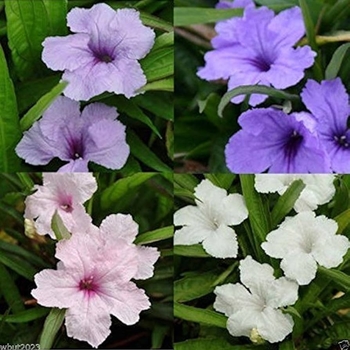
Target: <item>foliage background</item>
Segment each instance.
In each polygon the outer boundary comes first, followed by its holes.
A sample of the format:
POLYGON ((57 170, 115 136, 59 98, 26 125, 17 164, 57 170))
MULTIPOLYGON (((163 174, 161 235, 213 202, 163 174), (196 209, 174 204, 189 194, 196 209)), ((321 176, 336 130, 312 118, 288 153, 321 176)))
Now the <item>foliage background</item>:
MULTIPOLYGON (((237 120, 240 114, 248 109, 248 104, 244 103, 237 105, 231 103, 225 108, 222 119, 218 114, 218 107, 221 99, 228 89, 225 81, 207 82, 196 76, 198 68, 204 66, 204 53, 211 49, 210 40, 215 35, 214 26, 216 20, 232 17, 234 10, 213 10, 218 0, 175 0, 174 20, 176 37, 175 44, 175 160, 176 172, 229 172, 225 165, 224 148, 230 137, 240 129, 237 120)), ((295 86, 283 91, 296 95, 292 105, 294 111, 305 110, 298 96, 307 79, 312 78, 319 81, 327 77, 339 76, 350 93, 350 61, 349 44, 341 48, 343 41, 350 41, 350 2, 346 0, 255 0, 256 5, 265 5, 277 12, 298 5, 302 7, 304 12, 310 15, 305 21, 308 39, 312 44, 313 50, 318 53, 316 64, 306 72, 305 78, 295 86), (325 71, 330 64, 332 71, 325 71), (320 36, 327 36, 321 40, 320 36), (334 62, 330 62, 334 55, 334 62)), ((269 98, 266 102, 258 106, 282 105, 289 99, 269 98)), ((254 92, 254 88, 249 91, 254 92)))
MULTIPOLYGON (((94 174, 98 182, 98 190, 86 204, 87 210, 91 213, 94 224, 98 225, 108 215, 114 213, 129 213, 139 225, 139 232, 136 243, 159 247, 162 256, 156 263, 154 277, 144 281, 137 281, 138 286, 144 289, 150 298, 152 305, 151 309, 141 313, 139 322, 132 326, 126 326, 112 316, 111 334, 100 347, 107 348, 139 349, 144 348, 171 348, 173 323, 173 285, 172 228, 173 196, 172 174, 139 173, 128 177, 121 177, 115 174, 94 174)), ((45 319, 50 309, 36 305, 30 293, 35 286, 33 276, 44 268, 56 268, 55 249, 55 242, 47 236, 33 235, 29 237, 25 235, 23 223, 24 200, 32 191, 33 183, 42 184, 40 173, 19 173, 14 175, 2 173, 0 179, 0 344, 38 344, 45 319)), ((64 327, 60 327, 56 339, 53 344, 53 348, 90 348, 88 343, 78 341, 67 337, 64 327)))
MULTIPOLYGON (((15 154, 14 149, 21 138, 23 131, 29 129, 32 124, 41 117, 42 113, 63 90, 63 86, 59 82, 63 72, 50 71, 41 60, 42 42, 48 36, 67 36, 66 13, 75 6, 88 8, 103 1, 88 0, 1 0, 0 5, 0 171, 6 172, 29 171, 55 171, 64 163, 56 159, 43 167, 29 166, 15 154)), ((144 171, 169 171, 172 161, 173 134, 172 130, 173 110, 173 43, 174 39, 172 23, 173 15, 173 0, 133 0, 127 1, 111 0, 104 2, 116 9, 128 7, 133 7, 139 10, 144 24, 155 29, 157 37, 155 45, 149 54, 141 61, 148 83, 143 89, 145 93, 128 100, 124 96, 107 93, 92 98, 89 102, 97 101, 116 107, 120 114, 120 119, 127 127, 127 141, 131 148, 131 155, 120 173, 127 174, 144 171)), ((89 166, 92 171, 108 171, 102 167, 94 164, 89 166)))
MULTIPOLYGON (((316 277, 309 285, 299 287, 299 298, 296 304, 284 310, 294 318, 294 327, 292 336, 288 336, 283 342, 276 344, 265 343, 260 345, 254 344, 247 337, 232 337, 226 329, 226 316, 213 310, 214 292, 215 287, 223 284, 240 282, 238 266, 240 260, 250 254, 259 263, 267 263, 274 267, 276 277, 283 276, 279 266, 280 260, 268 257, 260 246, 267 234, 283 221, 285 216, 295 215, 293 206, 304 186, 301 180, 295 181, 284 195, 257 193, 254 187, 254 175, 212 174, 199 175, 175 174, 174 182, 175 202, 175 211, 194 202, 193 192, 195 187, 205 176, 215 185, 224 188, 230 193, 240 193, 244 196, 250 216, 239 226, 234 226, 239 244, 239 251, 237 259, 217 259, 210 256, 205 252, 200 244, 188 246, 182 245, 174 245, 175 265, 174 298, 175 302, 174 312, 175 316, 175 350, 242 350, 246 349, 267 350, 298 350, 339 349, 337 343, 342 340, 350 340, 350 249, 346 254, 342 263, 339 267, 332 269, 319 268, 316 277), (336 294, 339 299, 333 299, 336 294)), ((331 202, 321 206, 316 211, 317 215, 324 215, 337 221, 339 227, 338 234, 342 234, 350 238, 350 175, 342 175, 335 180, 336 193, 331 202)))

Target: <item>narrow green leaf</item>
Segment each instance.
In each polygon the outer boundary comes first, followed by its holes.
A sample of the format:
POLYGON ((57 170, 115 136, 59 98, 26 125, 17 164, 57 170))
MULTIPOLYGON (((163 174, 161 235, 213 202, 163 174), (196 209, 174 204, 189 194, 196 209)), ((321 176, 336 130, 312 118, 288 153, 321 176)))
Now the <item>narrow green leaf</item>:
POLYGON ((121 201, 124 195, 128 194, 128 193, 153 177, 157 175, 156 173, 138 173, 133 175, 119 180, 104 190, 101 195, 101 206, 104 210, 109 208, 119 201, 121 201))
POLYGON ((316 42, 316 36, 315 25, 311 16, 309 6, 306 0, 299 0, 299 5, 302 11, 302 13, 306 30, 306 34, 308 41, 309 44, 314 52, 318 53, 317 54, 313 68, 313 71, 316 78, 320 81, 323 79, 323 74, 321 66, 321 55, 320 57, 318 46, 316 42))
POLYGON ((23 216, 12 206, 8 204, 2 200, 0 200, 0 212, 6 213, 8 215, 15 219, 19 225, 23 225, 23 216))
POLYGON ((214 284, 218 277, 219 271, 215 270, 216 271, 210 271, 194 275, 187 276, 179 280, 175 281, 174 286, 174 300, 178 302, 185 302, 193 300, 201 297, 210 293, 214 290, 215 286, 214 284))
POLYGON ((57 240, 68 239, 72 236, 65 226, 60 216, 56 210, 52 218, 51 225, 51 227, 57 239, 57 240))
POLYGON ((141 140, 133 131, 129 130, 127 134, 127 142, 129 145, 131 150, 131 154, 136 158, 152 169, 163 172, 170 172, 173 170, 162 162, 157 156, 157 155, 152 152, 149 147, 144 144, 141 140))
POLYGON ((137 91, 143 92, 148 91, 164 91, 173 92, 174 90, 174 78, 173 77, 169 78, 163 79, 148 83, 144 86, 137 91))
POLYGON ((254 248, 255 253, 258 257, 262 258, 261 248, 260 247, 261 243, 265 241, 266 236, 270 231, 270 227, 269 212, 267 207, 259 193, 255 190, 254 185, 254 175, 250 174, 240 175, 242 190, 245 201, 249 214, 249 219, 252 230, 252 234, 249 239, 254 248))
POLYGON ((32 321, 40 318, 47 315, 51 309, 47 308, 40 307, 36 307, 31 309, 23 311, 10 315, 0 315, 0 321, 2 321, 10 323, 24 323, 32 321))
POLYGON ((280 196, 276 204, 273 209, 271 214, 272 228, 275 228, 285 217, 293 208, 296 201, 299 197, 305 186, 304 182, 300 179, 293 182, 282 196, 280 196))
POLYGON ((28 261, 13 254, 6 252, 2 252, 0 255, 0 262, 5 265, 12 270, 16 272, 20 275, 31 281, 32 281, 34 276, 37 272, 37 271, 28 261))
MULTIPOLYGON (((0 263, 0 290, 10 309, 14 311, 15 313, 23 311, 25 309, 22 300, 21 296, 14 281, 10 274, 2 263, 0 263)), ((5 316, 9 318, 9 315, 5 316)))
POLYGON ((52 89, 52 90, 40 98, 38 102, 24 115, 20 122, 21 130, 24 131, 30 128, 33 124, 36 121, 40 118, 45 111, 52 103, 63 91, 68 84, 67 82, 61 82, 52 89))
POLYGON ((259 85, 249 85, 245 86, 241 86, 237 88, 231 90, 225 93, 220 102, 218 108, 218 114, 222 118, 224 109, 231 100, 233 98, 240 95, 249 95, 254 93, 267 95, 276 99, 293 100, 299 100, 299 96, 297 95, 287 93, 281 90, 278 90, 271 87, 259 85))
POLYGON ((162 347, 163 342, 166 335, 170 330, 170 326, 169 325, 155 324, 152 333, 152 349, 161 349, 162 347))
POLYGON ((188 245, 190 246, 184 245, 174 245, 174 254, 177 255, 191 257, 195 257, 204 258, 211 257, 210 255, 206 253, 202 246, 203 245, 197 244, 195 245, 188 245))
POLYGON ((260 5, 267 6, 271 9, 275 11, 279 11, 298 5, 298 0, 256 0, 255 2, 260 5))
POLYGON ((350 43, 346 43, 337 48, 333 55, 331 60, 326 69, 325 74, 325 79, 329 80, 337 77, 339 71, 344 58, 347 52, 350 47, 350 43))
POLYGON ((174 343, 174 350, 204 350, 202 349, 209 350, 266 350, 265 346, 260 347, 255 344, 253 345, 233 345, 229 343, 225 340, 220 338, 195 338, 197 339, 192 339, 184 341, 185 342, 174 343))
POLYGON ((167 239, 173 237, 174 230, 174 226, 170 226, 166 227, 144 233, 137 236, 135 242, 137 244, 146 244, 155 242, 167 239))
POLYGON ((334 218, 335 221, 337 222, 338 226, 337 234, 341 234, 344 230, 350 223, 350 209, 348 209, 346 210, 334 218))
POLYGON ((295 348, 294 344, 292 340, 289 340, 285 341, 279 345, 279 350, 295 350, 295 348))
POLYGON ((45 321, 42 333, 40 339, 40 349, 51 349, 52 346, 57 333, 61 327, 63 323, 65 315, 66 309, 61 309, 53 308, 47 317, 45 321))
POLYGON ((155 43, 152 49, 153 50, 159 49, 168 46, 172 46, 174 43, 174 32, 169 32, 171 33, 165 33, 161 35, 156 38, 155 43))
POLYGON ((168 121, 173 121, 174 117, 173 98, 171 94, 162 92, 157 93, 155 92, 151 94, 142 94, 137 96, 132 99, 138 105, 144 109, 149 111, 159 117, 164 119, 168 121))
POLYGON ((158 130, 149 117, 143 112, 141 108, 140 108, 135 104, 133 100, 129 100, 123 97, 118 97, 116 98, 118 109, 118 111, 123 112, 128 116, 143 123, 149 127, 159 138, 162 138, 158 130))
POLYGON ((222 20, 237 16, 242 16, 244 10, 240 8, 232 9, 220 9, 204 8, 182 7, 174 7, 174 26, 184 26, 196 24, 209 23, 213 23, 222 20))
POLYGON ((236 176, 235 174, 205 174, 205 178, 210 180, 214 185, 225 189, 228 190, 231 186, 236 176))
POLYGON ((2 46, 0 46, 0 104, 1 108, 0 117, 0 172, 14 172, 19 171, 20 161, 15 152, 15 148, 21 137, 21 134, 19 126, 19 118, 17 110, 17 103, 13 84, 11 80, 2 46))
POLYGON ((168 77, 174 74, 174 51, 172 47, 159 48, 161 49, 152 50, 140 63, 143 69, 147 79, 148 83, 168 77))
POLYGON ((337 284, 340 288, 341 287, 344 292, 346 292, 350 291, 350 276, 341 271, 334 269, 328 269, 324 267, 320 266, 318 268, 318 272, 332 280, 332 282, 337 284))
POLYGON ((173 27, 171 23, 165 21, 159 18, 149 14, 145 12, 141 12, 140 15, 140 17, 144 25, 145 24, 147 26, 165 31, 166 32, 171 32, 173 31, 173 27))
POLYGON ((67 4, 67 0, 57 0, 53 1, 49 0, 5 0, 5 6, 7 21, 7 30, 12 57, 17 72, 21 80, 25 80, 29 78, 43 76, 47 69, 41 59, 42 48, 42 43, 46 37, 65 35, 67 31, 66 24, 67 4))
POLYGON ((34 182, 31 178, 28 173, 17 173, 17 175, 20 180, 20 181, 22 184, 23 189, 29 191, 29 190, 33 190, 34 186, 34 182))
POLYGON ((223 315, 213 311, 205 309, 201 309, 185 305, 175 302, 174 305, 174 316, 185 320, 194 322, 201 323, 226 329, 227 318, 223 315))

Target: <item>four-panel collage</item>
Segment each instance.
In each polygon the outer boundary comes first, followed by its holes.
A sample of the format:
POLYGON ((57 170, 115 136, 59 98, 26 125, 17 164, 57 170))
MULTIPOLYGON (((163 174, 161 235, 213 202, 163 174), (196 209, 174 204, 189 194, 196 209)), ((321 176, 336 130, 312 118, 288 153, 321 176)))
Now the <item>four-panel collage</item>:
POLYGON ((350 350, 350 136, 348 119, 350 115, 350 0, 0 0, 0 350, 93 349, 257 350, 350 350))

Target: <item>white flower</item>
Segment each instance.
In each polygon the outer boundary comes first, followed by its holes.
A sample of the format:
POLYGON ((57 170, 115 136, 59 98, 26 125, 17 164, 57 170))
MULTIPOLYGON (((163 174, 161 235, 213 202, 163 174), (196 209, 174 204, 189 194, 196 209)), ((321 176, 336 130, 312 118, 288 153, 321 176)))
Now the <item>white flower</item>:
POLYGON ((258 339, 262 338, 272 343, 282 341, 288 334, 292 332, 294 323, 291 316, 282 312, 279 308, 294 304, 298 298, 298 285, 284 277, 277 279, 273 276, 274 269, 267 264, 261 264, 253 260, 251 256, 248 256, 240 262, 240 274, 243 285, 239 283, 223 285, 215 288, 216 299, 213 306, 215 310, 222 312, 228 317, 227 324, 227 328, 231 335, 236 336, 245 336, 250 337, 252 341, 258 339))
POLYGON ((289 175, 279 174, 275 175, 265 174, 255 175, 255 187, 258 192, 262 193, 277 192, 281 195, 285 192, 293 181, 300 179, 303 181, 306 186, 301 193, 294 206, 295 211, 298 212, 317 209, 318 205, 324 204, 330 201, 333 197, 335 193, 335 187, 333 183, 336 175, 328 174, 320 174, 316 175, 310 174, 303 175, 297 174, 289 175))
POLYGON ((242 195, 238 194, 229 194, 223 189, 215 186, 208 180, 204 180, 195 188, 196 206, 187 206, 178 210, 174 215, 174 224, 184 226, 183 228, 175 232, 174 241, 174 245, 191 245, 203 242, 203 247, 208 254, 218 258, 223 258, 236 257, 238 252, 238 245, 235 232, 229 225, 238 225, 247 218, 248 212, 242 195))
POLYGON ((315 217, 315 213, 305 211, 293 217, 287 217, 283 223, 275 230, 269 233, 266 238, 267 242, 262 243, 262 247, 269 256, 282 259, 281 267, 286 276, 297 281, 299 285, 305 285, 309 284, 311 280, 315 278, 317 267, 317 263, 322 266, 329 268, 338 266, 342 261, 345 254, 350 246, 349 240, 344 236, 336 234, 338 226, 337 222, 322 215, 315 217))

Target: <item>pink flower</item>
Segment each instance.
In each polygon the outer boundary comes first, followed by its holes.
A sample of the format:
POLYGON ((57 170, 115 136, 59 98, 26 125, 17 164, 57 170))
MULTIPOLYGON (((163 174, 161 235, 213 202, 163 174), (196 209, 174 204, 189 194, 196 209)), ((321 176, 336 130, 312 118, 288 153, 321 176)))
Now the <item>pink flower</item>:
POLYGON ((144 247, 137 247, 132 243, 137 233, 137 225, 130 215, 117 214, 108 216, 102 223, 100 229, 92 225, 85 231, 74 231, 70 239, 57 242, 56 256, 60 261, 57 266, 57 270, 46 269, 35 275, 35 281, 38 287, 32 291, 32 295, 36 298, 39 304, 48 307, 67 308, 65 322, 68 336, 85 341, 95 347, 102 343, 110 333, 111 314, 127 325, 135 324, 139 319, 140 311, 150 308, 150 302, 144 291, 136 286, 130 279, 144 279, 153 276, 153 265, 159 256, 156 248, 144 247))
POLYGON ((95 179, 91 173, 71 173, 67 174, 51 173, 43 173, 43 186, 37 185, 33 188, 38 190, 32 195, 28 196, 25 202, 26 206, 24 217, 31 220, 35 220, 35 226, 38 233, 42 235, 49 234, 52 238, 56 238, 51 228, 51 222, 56 210, 66 228, 71 232, 77 228, 88 227, 91 222, 91 218, 86 212, 83 203, 87 201, 97 189, 97 184, 95 179))

